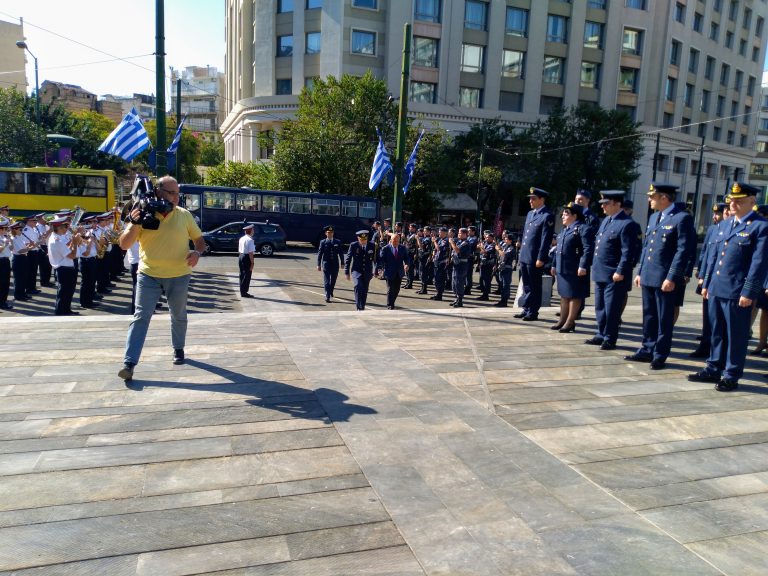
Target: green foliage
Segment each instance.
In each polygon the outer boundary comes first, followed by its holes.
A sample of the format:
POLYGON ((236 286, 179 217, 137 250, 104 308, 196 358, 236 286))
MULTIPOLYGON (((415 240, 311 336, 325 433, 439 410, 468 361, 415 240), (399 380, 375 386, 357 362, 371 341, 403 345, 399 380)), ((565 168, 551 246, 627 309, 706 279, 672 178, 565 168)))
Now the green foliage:
POLYGON ((35 122, 34 104, 32 104, 30 113, 29 99, 23 94, 14 88, 4 89, 0 88, 0 162, 7 163, 17 163, 27 166, 41 165, 43 162, 45 146, 45 130, 38 127, 35 122))
POLYGON ((223 141, 217 140, 201 140, 200 147, 200 155, 199 164, 203 166, 216 166, 224 162, 225 158, 224 144, 223 141))
POLYGON ((73 113, 67 113, 63 108, 59 107, 52 111, 56 132, 77 138, 77 142, 73 146, 73 153, 72 160, 74 166, 87 167, 94 169, 110 169, 122 174, 126 170, 126 163, 118 157, 99 152, 98 148, 115 127, 116 123, 102 114, 92 111, 80 111, 73 113))
MULTIPOLYGON (((179 181, 186 183, 197 183, 201 180, 196 168, 199 162, 201 138, 185 128, 183 128, 179 148, 177 152, 177 162, 180 162, 179 181)), ((176 130, 176 122, 173 116, 167 116, 166 123, 166 149, 173 140, 176 130)), ((157 137, 157 122, 152 120, 145 123, 145 127, 152 143, 152 147, 156 149, 157 137)), ((148 150, 139 155, 134 162, 147 164, 150 151, 148 150)), ((176 169, 170 174, 175 176, 176 169)))
POLYGON ((233 187, 239 188, 244 187, 267 190, 275 190, 275 172, 271 164, 257 163, 225 162, 210 168, 206 174, 205 183, 209 185, 233 187))

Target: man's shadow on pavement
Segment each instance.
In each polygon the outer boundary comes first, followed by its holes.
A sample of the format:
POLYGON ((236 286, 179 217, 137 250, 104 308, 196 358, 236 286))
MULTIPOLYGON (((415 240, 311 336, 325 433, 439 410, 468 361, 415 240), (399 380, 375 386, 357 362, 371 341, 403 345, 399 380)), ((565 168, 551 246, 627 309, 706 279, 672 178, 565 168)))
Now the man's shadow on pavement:
POLYGON ((353 415, 370 415, 378 413, 375 409, 365 406, 347 403, 349 397, 335 390, 324 388, 312 390, 301 388, 277 381, 259 379, 204 362, 191 359, 186 359, 185 364, 211 373, 229 380, 229 382, 220 384, 210 383, 174 382, 134 379, 125 384, 130 390, 139 391, 149 387, 182 389, 217 392, 228 394, 237 394, 254 397, 246 401, 249 404, 286 413, 293 417, 314 420, 322 420, 326 423, 349 421, 353 415))

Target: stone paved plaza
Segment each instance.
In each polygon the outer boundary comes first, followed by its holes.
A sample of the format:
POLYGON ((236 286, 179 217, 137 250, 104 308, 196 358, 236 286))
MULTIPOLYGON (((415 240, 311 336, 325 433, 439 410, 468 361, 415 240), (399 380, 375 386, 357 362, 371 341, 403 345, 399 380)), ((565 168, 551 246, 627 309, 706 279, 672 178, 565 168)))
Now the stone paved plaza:
POLYGON ((348 286, 338 289, 339 303, 324 308, 310 256, 288 276, 259 259, 250 302, 216 297, 237 287, 229 259, 209 259, 203 272, 217 279, 215 285, 199 282, 193 297, 186 366, 172 366, 167 313, 156 315, 131 390, 118 377, 128 316, 102 313, 65 318, 19 314, 0 316, 5 337, 0 360, 0 574, 29 575, 353 575, 765 575, 768 568, 768 360, 750 358, 742 388, 726 395, 684 377, 701 364, 686 358, 695 345, 700 310, 693 298, 682 310, 669 370, 657 372, 622 358, 636 347, 641 329, 636 292, 628 307, 618 350, 607 352, 582 344, 594 325, 590 307, 575 334, 551 332, 554 310, 544 311, 542 322, 524 323, 512 318, 515 309, 412 307, 413 293, 403 291, 403 309, 351 311, 348 286))

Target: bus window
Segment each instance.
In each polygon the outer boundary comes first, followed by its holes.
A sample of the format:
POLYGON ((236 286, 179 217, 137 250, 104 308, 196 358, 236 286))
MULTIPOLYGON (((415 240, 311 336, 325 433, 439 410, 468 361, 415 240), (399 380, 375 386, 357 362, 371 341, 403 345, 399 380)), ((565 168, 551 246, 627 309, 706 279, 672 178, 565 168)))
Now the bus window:
POLYGON ((288 212, 298 214, 309 214, 311 211, 310 203, 310 199, 308 198, 288 197, 288 212))
POLYGON ((24 174, 19 172, 8 172, 0 171, 0 193, 13 194, 24 194, 24 174))
POLYGON ((342 216, 351 217, 357 217, 357 202, 353 201, 343 200, 342 203, 342 216))
POLYGON ((81 188, 83 196, 96 197, 107 197, 107 178, 99 176, 85 176, 87 177, 77 176, 78 187, 81 188))
POLYGON ((360 201, 359 204, 359 217, 372 219, 376 218, 376 202, 368 202, 360 201))
POLYGON ((184 197, 184 206, 187 210, 192 212, 196 211, 200 209, 200 194, 192 194, 186 193, 184 197))
POLYGON ((260 194, 238 193, 237 196, 237 210, 257 211, 260 210, 260 194))
POLYGON ((313 205, 312 214, 338 216, 340 213, 340 203, 338 200, 322 199, 312 199, 313 205))
POLYGON ((281 196, 273 195, 268 195, 264 194, 262 200, 262 211, 267 212, 285 212, 285 197, 281 196))
POLYGON ((226 209, 231 210, 234 205, 234 193, 230 192, 206 191, 204 195, 205 208, 226 209))
POLYGON ((28 178, 29 190, 31 194, 44 195, 60 195, 61 181, 61 176, 54 174, 47 174, 29 173, 28 178))

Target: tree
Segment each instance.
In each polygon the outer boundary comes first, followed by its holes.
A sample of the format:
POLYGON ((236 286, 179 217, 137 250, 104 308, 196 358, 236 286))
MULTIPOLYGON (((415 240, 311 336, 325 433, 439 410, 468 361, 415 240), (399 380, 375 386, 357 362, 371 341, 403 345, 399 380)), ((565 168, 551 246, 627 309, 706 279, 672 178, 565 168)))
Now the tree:
POLYGON ((59 107, 59 112, 55 124, 55 132, 75 137, 77 141, 73 146, 72 161, 74 165, 96 169, 110 169, 123 174, 126 170, 126 163, 118 157, 99 152, 98 148, 115 127, 116 123, 102 114, 92 111, 80 111, 69 114, 59 107))
POLYGON ((258 163, 226 162, 210 168, 206 174, 205 183, 209 185, 233 187, 238 188, 244 187, 257 189, 270 190, 275 189, 275 177, 273 168, 270 164, 258 163))
MULTIPOLYGON (((179 181, 187 183, 199 183, 200 177, 196 168, 199 162, 200 154, 200 137, 189 130, 182 128, 182 135, 175 159, 180 162, 179 181)), ((156 148, 157 136, 157 122, 151 119, 144 124, 154 148, 156 148)), ((175 119, 169 115, 166 127, 166 141, 168 145, 172 142, 176 132, 175 119)), ((147 163, 149 157, 150 149, 137 156, 134 162, 147 163)), ((176 175, 175 169, 168 174, 176 175)))
POLYGON ((222 141, 216 140, 202 140, 200 146, 200 157, 199 164, 203 166, 216 166, 224 162, 225 158, 224 145, 222 141))
POLYGON ((43 161, 45 146, 45 131, 36 125, 33 106, 30 114, 26 96, 14 88, 4 89, 0 87, 0 162, 7 163, 17 163, 26 166, 41 165, 43 161))

